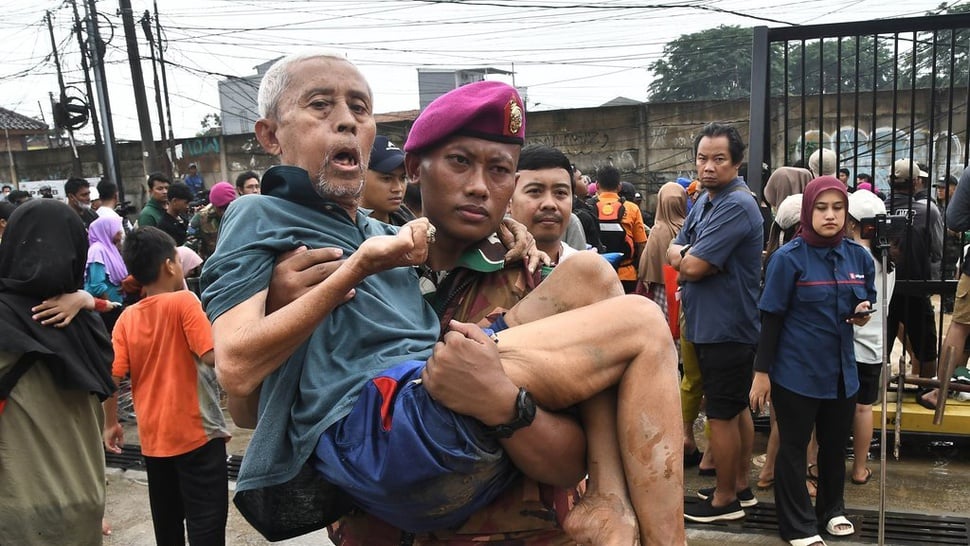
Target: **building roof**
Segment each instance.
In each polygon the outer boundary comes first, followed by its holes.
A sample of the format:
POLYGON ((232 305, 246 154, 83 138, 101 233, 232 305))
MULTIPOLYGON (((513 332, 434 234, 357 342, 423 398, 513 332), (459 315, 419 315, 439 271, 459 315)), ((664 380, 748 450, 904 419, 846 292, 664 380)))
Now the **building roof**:
POLYGON ((643 104, 643 102, 623 96, 619 96, 601 105, 605 107, 612 106, 617 106, 636 105, 643 104))
POLYGON ((407 110, 405 111, 390 112, 373 115, 376 123, 389 123, 405 121, 413 122, 417 118, 421 111, 422 110, 407 110))
POLYGON ((39 132, 46 132, 48 129, 48 125, 42 122, 0 107, 0 129, 5 129, 14 131, 39 132))

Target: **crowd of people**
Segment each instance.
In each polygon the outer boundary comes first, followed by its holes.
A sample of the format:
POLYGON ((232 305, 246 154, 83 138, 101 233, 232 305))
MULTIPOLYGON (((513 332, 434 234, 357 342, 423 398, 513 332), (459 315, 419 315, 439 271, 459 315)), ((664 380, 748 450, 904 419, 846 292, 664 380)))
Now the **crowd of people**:
MULTIPOLYGON (((125 434, 118 420, 116 386, 130 380, 149 483, 149 499, 157 543, 224 544, 228 509, 226 450, 230 429, 219 402, 223 390, 234 425, 254 429, 239 475, 234 503, 251 524, 272 541, 326 527, 337 545, 514 543, 538 546, 561 544, 685 544, 685 523, 736 520, 758 502, 754 489, 774 488, 781 538, 795 546, 824 545, 822 533, 843 537, 856 531, 845 510, 846 445, 855 438, 850 482, 865 485, 873 474, 866 464, 882 361, 882 331, 900 332, 919 377, 936 374, 933 308, 928 296, 894 293, 894 279, 929 279, 958 272, 943 268, 942 214, 929 194, 925 170, 907 158, 894 163, 888 202, 862 173, 853 185, 834 152, 823 148, 810 155, 806 167, 779 167, 767 178, 760 201, 745 178, 743 138, 731 124, 709 123, 694 135, 695 175, 662 185, 645 212, 643 195, 611 164, 585 176, 558 148, 527 144, 525 104, 513 87, 492 81, 468 84, 437 98, 417 117, 402 147, 377 131, 370 87, 354 65, 342 57, 313 53, 282 58, 266 72, 260 86, 256 139, 280 164, 207 187, 195 163, 180 182, 158 172, 147 177, 148 201, 135 220, 117 211, 117 186, 102 180, 94 203, 88 181, 73 177, 64 186, 65 201, 9 194, 0 207, 0 318, 10 335, 0 339, 0 476, 10 494, 0 497, 0 544, 101 543, 105 492, 102 449, 120 453, 125 434), (864 237, 866 221, 901 210, 911 211, 907 235, 884 248, 864 237), (752 489, 753 413, 769 409, 772 423, 765 462, 752 489), (683 472, 693 465, 716 481, 685 505, 683 472), (702 407, 709 427, 708 448, 702 455, 692 429, 702 407), (199 298, 185 284, 193 270, 200 272, 199 298), (69 414, 73 427, 55 427, 69 414)), ((944 192, 950 226, 970 227, 970 170, 944 192)), ((947 339, 961 356, 970 321, 970 304, 958 289, 947 339)), ((935 408, 937 392, 918 392, 919 403, 935 408)))

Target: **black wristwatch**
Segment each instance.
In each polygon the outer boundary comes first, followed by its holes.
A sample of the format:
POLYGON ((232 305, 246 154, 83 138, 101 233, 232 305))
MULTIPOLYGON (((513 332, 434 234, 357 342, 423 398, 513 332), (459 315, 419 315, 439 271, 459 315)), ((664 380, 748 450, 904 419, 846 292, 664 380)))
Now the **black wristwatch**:
POLYGON ((537 410, 535 402, 531 394, 524 388, 520 388, 516 400, 515 407, 516 415, 514 419, 507 423, 494 426, 488 426, 484 427, 484 435, 489 438, 498 439, 506 439, 511 437, 516 430, 526 427, 532 424, 537 410))
POLYGON ((680 251, 680 255, 682 259, 685 257, 691 246, 692 245, 688 244, 682 247, 680 251))

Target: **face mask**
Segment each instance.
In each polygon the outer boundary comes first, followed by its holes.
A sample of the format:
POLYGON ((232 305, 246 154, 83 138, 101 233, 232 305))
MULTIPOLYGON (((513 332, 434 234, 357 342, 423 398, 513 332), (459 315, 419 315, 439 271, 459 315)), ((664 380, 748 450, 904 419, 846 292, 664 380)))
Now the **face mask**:
POLYGON ((78 202, 78 205, 81 210, 89 210, 92 208, 90 203, 86 203, 78 202))

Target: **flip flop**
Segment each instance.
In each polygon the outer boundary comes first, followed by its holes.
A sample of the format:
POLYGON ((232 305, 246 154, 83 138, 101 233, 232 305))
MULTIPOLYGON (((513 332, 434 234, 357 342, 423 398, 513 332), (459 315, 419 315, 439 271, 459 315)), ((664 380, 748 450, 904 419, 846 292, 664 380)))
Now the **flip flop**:
POLYGON ((772 488, 774 484, 775 480, 774 478, 769 478, 767 479, 759 479, 757 483, 756 482, 756 487, 760 490, 766 490, 772 488))
POLYGON ((819 477, 818 472, 817 465, 813 463, 808 465, 806 473, 806 478, 817 481, 819 477))
POLYGON ((818 535, 814 535, 814 536, 797 539, 792 539, 788 541, 791 546, 811 546, 821 544, 822 546, 826 546, 824 540, 818 535))
POLYGON ((830 519, 826 525, 826 532, 833 536, 847 536, 855 533, 855 528, 851 521, 848 520, 843 514, 830 519), (839 525, 843 526, 848 525, 849 529, 838 529, 839 525))
POLYGON ((865 478, 861 480, 858 480, 853 477, 851 478, 851 482, 856 485, 863 485, 867 484, 870 480, 872 476, 872 472, 870 468, 866 467, 866 471, 865 478))

